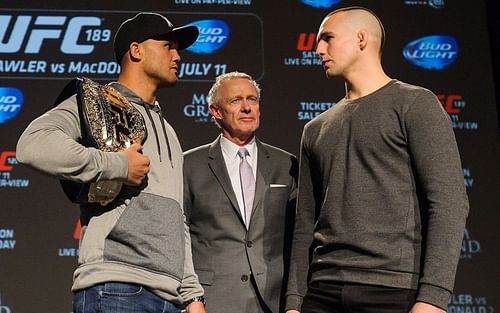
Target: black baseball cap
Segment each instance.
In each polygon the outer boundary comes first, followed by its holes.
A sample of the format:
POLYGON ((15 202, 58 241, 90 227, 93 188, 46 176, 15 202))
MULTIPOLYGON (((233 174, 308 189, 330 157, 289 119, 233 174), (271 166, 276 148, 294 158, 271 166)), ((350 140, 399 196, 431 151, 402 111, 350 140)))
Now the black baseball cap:
POLYGON ((197 27, 192 25, 175 28, 171 22, 164 16, 158 13, 146 12, 141 12, 131 18, 124 21, 120 26, 115 36, 113 45, 116 59, 119 64, 124 55, 129 49, 129 47, 132 42, 136 42, 140 43, 148 39, 155 38, 159 38, 173 36, 173 38, 177 43, 177 50, 185 49, 195 42, 198 37, 199 32, 197 27))

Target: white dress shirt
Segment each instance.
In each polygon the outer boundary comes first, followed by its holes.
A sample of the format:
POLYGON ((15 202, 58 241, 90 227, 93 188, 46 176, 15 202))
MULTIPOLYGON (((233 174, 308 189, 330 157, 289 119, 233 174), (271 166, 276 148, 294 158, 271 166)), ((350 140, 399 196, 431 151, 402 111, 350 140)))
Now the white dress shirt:
POLYGON ((245 221, 244 201, 241 187, 239 167, 240 159, 238 155, 238 151, 241 147, 245 147, 249 154, 246 158, 248 163, 251 165, 254 178, 256 178, 257 162, 257 146, 255 142, 255 136, 246 146, 239 146, 221 135, 220 143, 225 163, 231 182, 232 187, 237 199, 238 204, 241 215, 245 221))

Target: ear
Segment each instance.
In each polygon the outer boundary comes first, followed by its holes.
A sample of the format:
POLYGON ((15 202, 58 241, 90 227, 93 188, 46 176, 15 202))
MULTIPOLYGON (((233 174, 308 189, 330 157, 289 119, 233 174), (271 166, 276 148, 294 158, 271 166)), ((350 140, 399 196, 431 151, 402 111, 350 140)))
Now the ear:
POLYGON ((361 29, 357 34, 358 43, 360 50, 364 50, 366 47, 368 43, 369 35, 368 31, 365 29, 361 29))
POLYGON ((215 119, 220 120, 222 119, 222 116, 220 112, 218 107, 216 105, 212 104, 210 104, 209 107, 210 112, 215 119))
POLYGON ((132 42, 129 46, 129 50, 128 53, 129 53, 132 60, 138 60, 142 59, 143 55, 143 53, 142 48, 140 44, 136 42, 132 42))

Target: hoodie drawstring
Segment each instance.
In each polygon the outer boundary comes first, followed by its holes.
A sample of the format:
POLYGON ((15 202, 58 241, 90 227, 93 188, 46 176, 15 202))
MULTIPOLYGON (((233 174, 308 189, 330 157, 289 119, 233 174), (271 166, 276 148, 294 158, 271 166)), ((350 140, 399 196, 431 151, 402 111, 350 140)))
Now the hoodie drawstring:
POLYGON ((167 133, 165 124, 165 120, 162 114, 162 111, 160 105, 157 105, 157 106, 159 110, 159 114, 161 122, 162 129, 166 142, 168 152, 168 156, 172 167, 173 168, 172 154, 167 133))
MULTIPOLYGON (((150 110, 147 104, 143 103, 143 107, 144 107, 152 126, 155 136, 157 147, 160 162, 162 162, 161 149, 158 133, 156 126, 156 125, 150 112, 150 110)), ((168 157, 170 161, 171 165, 172 169, 173 167, 172 155, 171 148, 169 142, 168 136, 166 131, 165 122, 162 113, 161 108, 159 105, 155 105, 158 109, 160 119, 162 127, 164 137, 165 137, 168 153, 168 157)))

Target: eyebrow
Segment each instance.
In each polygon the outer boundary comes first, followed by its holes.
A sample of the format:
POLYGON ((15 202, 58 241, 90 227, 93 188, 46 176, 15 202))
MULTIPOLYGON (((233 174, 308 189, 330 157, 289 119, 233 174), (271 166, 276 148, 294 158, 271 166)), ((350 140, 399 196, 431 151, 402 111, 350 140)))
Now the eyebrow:
POLYGON ((169 45, 170 47, 170 49, 177 49, 178 47, 178 42, 174 40, 166 39, 161 40, 164 42, 163 45, 169 45))
POLYGON ((329 36, 333 36, 333 32, 329 31, 325 31, 327 32, 323 32, 319 34, 318 35, 316 41, 316 43, 320 43, 318 42, 325 39, 325 37, 329 36))

